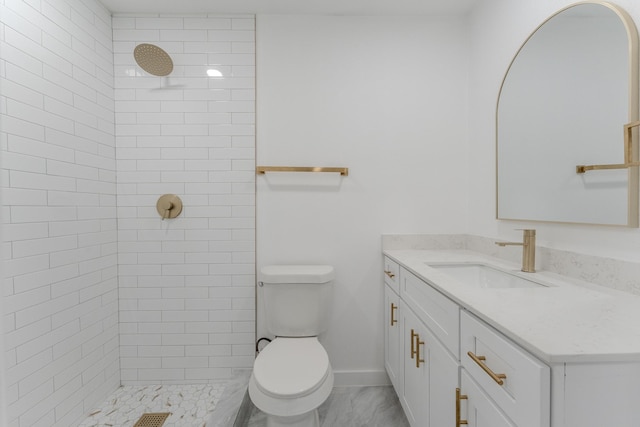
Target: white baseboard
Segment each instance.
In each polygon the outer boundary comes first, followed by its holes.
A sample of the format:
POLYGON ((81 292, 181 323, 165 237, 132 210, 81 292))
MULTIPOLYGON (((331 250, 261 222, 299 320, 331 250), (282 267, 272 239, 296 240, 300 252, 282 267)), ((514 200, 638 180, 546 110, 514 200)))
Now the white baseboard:
POLYGON ((382 386, 391 385, 389 378, 386 371, 334 371, 334 386, 337 387, 360 386, 382 386))

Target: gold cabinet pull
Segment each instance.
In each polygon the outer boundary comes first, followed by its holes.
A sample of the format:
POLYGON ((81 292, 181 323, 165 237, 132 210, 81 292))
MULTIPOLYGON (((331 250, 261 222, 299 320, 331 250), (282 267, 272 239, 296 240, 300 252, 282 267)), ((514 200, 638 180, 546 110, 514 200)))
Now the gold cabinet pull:
POLYGON ((414 359, 416 353, 415 346, 415 338, 419 335, 415 333, 414 329, 411 329, 411 359, 414 359))
POLYGON ((416 368, 420 368, 420 363, 424 363, 426 361, 423 359, 421 359, 420 352, 420 346, 423 345, 424 347, 425 342, 420 340, 419 334, 416 334, 416 368))
POLYGON ((467 400, 469 396, 461 394, 461 392, 460 388, 456 388, 456 427, 460 427, 462 425, 467 425, 469 421, 465 420, 461 420, 461 400, 467 400))
POLYGON ((384 272, 389 278, 393 279, 395 276, 396 275, 392 273, 392 272, 388 270, 384 270, 384 272))
POLYGON ((492 371, 484 362, 487 358, 484 356, 476 356, 473 352, 469 351, 468 356, 486 372, 497 384, 501 385, 505 384, 503 380, 507 378, 506 374, 497 374, 492 371))
POLYGON ((391 326, 393 326, 397 323, 397 319, 395 319, 395 311, 397 310, 398 306, 397 306, 393 303, 391 303, 391 326))

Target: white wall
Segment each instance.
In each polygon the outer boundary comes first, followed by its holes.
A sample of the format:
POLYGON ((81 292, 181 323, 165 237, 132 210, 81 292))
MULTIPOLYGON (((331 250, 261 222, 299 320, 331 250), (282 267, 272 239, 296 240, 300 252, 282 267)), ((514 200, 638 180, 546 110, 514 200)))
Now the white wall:
POLYGON ((167 383, 200 383, 231 376, 233 368, 252 366, 254 354, 255 147, 255 63, 254 18, 250 16, 117 16, 113 18, 114 33, 116 134, 118 181, 118 250, 120 293, 120 332, 122 384, 167 383), (155 43, 173 57, 174 69, 168 78, 151 76, 137 66, 133 54, 136 44, 155 43), (163 221, 156 210, 157 198, 166 193, 174 193, 182 199, 184 207, 179 218, 163 221), (207 70, 218 70, 223 77, 208 77, 207 70))
POLYGON ((8 403, 8 425, 14 427, 73 426, 95 403, 102 400, 119 385, 116 246, 115 149, 113 130, 113 73, 110 14, 96 1, 31 1, 1 0, 0 5, 0 96, 3 202, 2 215, 5 330, 4 341, 8 388, 0 391, 8 403))
POLYGON ((465 23, 462 18, 378 17, 257 16, 257 164, 262 165, 349 167, 349 176, 339 180, 332 177, 316 177, 312 185, 308 176, 287 177, 281 186, 275 174, 258 177, 257 224, 257 245, 258 267, 274 263, 324 263, 336 266, 335 300, 330 328, 323 339, 339 381, 351 383, 377 381, 383 376, 382 326, 382 263, 380 237, 382 233, 453 233, 466 231, 468 174, 466 170, 468 43, 465 23))
MULTIPOLYGON (((519 239, 521 232, 513 230, 524 226, 537 228, 538 243, 553 248, 570 250, 583 253, 636 261, 640 252, 640 230, 614 227, 505 221, 495 221, 495 111, 498 91, 508 65, 521 44, 538 25, 555 12, 574 2, 554 0, 512 2, 507 0, 489 0, 481 3, 475 12, 471 24, 472 39, 471 49, 470 112, 470 131, 469 150, 471 157, 469 187, 471 220, 469 231, 475 234, 508 239, 519 239)), ((640 4, 633 0, 622 0, 615 2, 627 11, 638 25, 640 21, 640 4)))

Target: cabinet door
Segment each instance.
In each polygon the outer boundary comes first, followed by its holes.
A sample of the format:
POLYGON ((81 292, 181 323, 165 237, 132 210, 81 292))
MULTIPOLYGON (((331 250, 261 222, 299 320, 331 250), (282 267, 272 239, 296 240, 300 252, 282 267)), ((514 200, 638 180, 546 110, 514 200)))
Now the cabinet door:
POLYGON ((401 359, 402 344, 401 340, 402 336, 401 331, 399 300, 398 295, 392 290, 390 286, 385 285, 385 313, 384 317, 385 325, 385 366, 390 379, 398 395, 401 389, 402 372, 401 359))
MULTIPOLYGON (((467 397, 461 401, 461 412, 460 416, 463 421, 466 420, 468 427, 516 427, 502 412, 495 404, 470 377, 463 367, 461 371, 461 394, 467 397)), ((455 422, 453 425, 459 426, 455 422)))
POLYGON ((410 309, 403 305, 400 310, 403 328, 403 349, 402 353, 404 370, 403 375, 402 391, 400 395, 400 399, 411 427, 428 427, 428 410, 430 393, 429 380, 429 371, 425 361, 425 353, 424 338, 426 334, 426 328, 410 309))
POLYGON ((451 353, 457 357, 460 353, 460 341, 459 337, 460 321, 460 310, 457 304, 439 292, 430 285, 419 278, 404 268, 400 268, 400 294, 402 299, 431 330, 451 353))
POLYGON ((412 427, 440 427, 453 426, 455 422, 455 390, 458 385, 458 376, 459 366, 457 361, 446 349, 435 336, 415 315, 407 306, 401 306, 401 316, 403 321, 404 341, 403 359, 404 371, 401 398, 407 417, 412 427))
POLYGON ((424 338, 426 350, 425 359, 429 372, 429 406, 428 417, 430 427, 455 426, 455 391, 458 386, 459 365, 457 360, 453 357, 427 328, 424 338))

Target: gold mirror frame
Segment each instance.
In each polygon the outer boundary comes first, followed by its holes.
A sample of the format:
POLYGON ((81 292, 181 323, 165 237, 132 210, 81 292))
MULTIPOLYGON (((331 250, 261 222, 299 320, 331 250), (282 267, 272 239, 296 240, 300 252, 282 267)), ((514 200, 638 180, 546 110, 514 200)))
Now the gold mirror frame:
MULTIPOLYGON (((569 221, 548 219, 522 218, 509 218, 500 216, 499 207, 499 127, 499 113, 500 99, 510 70, 521 52, 533 36, 546 24, 551 20, 569 9, 582 5, 600 5, 606 7, 617 15, 625 29, 628 41, 629 76, 628 123, 638 121, 640 113, 639 98, 640 83, 639 70, 638 35, 637 29, 631 17, 626 11, 611 3, 605 2, 584 1, 569 5, 561 9, 549 17, 537 27, 526 39, 515 54, 506 71, 501 84, 496 105, 496 201, 495 209, 497 220, 511 220, 556 223, 570 223, 635 227, 639 227, 639 198, 640 168, 636 166, 627 168, 627 223, 611 224, 590 223, 583 221, 569 221)), ((630 149, 632 161, 638 162, 638 135, 635 131, 631 136, 630 149)), ((623 151, 622 130, 623 124, 621 124, 620 150, 623 151)))

